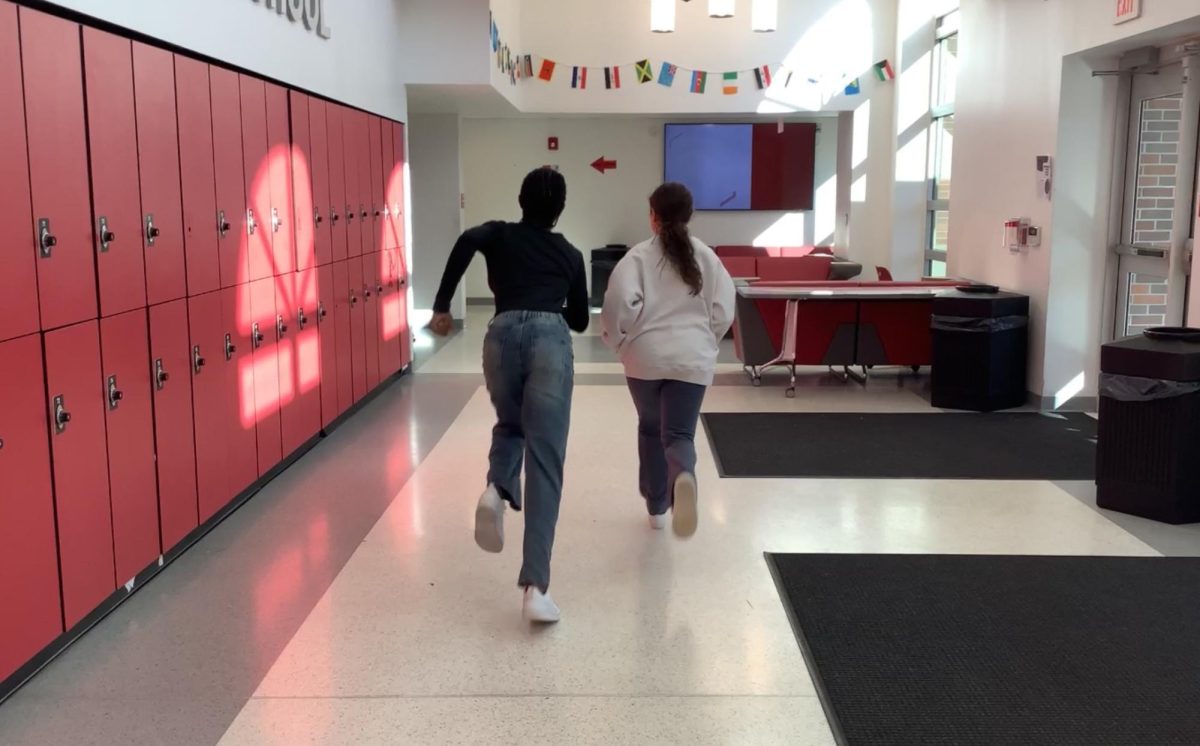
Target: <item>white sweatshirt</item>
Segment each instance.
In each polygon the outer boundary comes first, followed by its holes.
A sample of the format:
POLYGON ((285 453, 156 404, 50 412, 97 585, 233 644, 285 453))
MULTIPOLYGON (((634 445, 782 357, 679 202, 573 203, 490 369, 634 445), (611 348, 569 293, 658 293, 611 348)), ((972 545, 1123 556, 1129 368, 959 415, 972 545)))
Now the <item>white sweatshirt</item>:
POLYGON ((603 340, 621 359, 628 377, 643 380, 675 380, 706 386, 712 383, 720 341, 732 326, 736 296, 732 279, 713 251, 697 239, 691 239, 704 282, 700 295, 692 295, 691 290, 664 255, 660 241, 657 237, 632 248, 613 271, 608 286, 601 318, 603 340))

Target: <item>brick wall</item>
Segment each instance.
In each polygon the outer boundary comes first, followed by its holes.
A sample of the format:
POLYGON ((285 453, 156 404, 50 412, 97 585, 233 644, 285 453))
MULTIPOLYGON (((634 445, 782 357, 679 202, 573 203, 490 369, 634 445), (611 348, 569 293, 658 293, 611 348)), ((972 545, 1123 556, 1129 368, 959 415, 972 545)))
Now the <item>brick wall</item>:
MULTIPOLYGON (((1137 196, 1134 207, 1133 244, 1140 247, 1170 249, 1173 234, 1172 219, 1176 189, 1176 174, 1179 157, 1181 114, 1181 96, 1173 96, 1148 100, 1143 103, 1138 159, 1137 196)), ((1149 327, 1166 324, 1167 282, 1166 278, 1132 274, 1129 288, 1129 305, 1126 325, 1128 334, 1136 334, 1149 327)))

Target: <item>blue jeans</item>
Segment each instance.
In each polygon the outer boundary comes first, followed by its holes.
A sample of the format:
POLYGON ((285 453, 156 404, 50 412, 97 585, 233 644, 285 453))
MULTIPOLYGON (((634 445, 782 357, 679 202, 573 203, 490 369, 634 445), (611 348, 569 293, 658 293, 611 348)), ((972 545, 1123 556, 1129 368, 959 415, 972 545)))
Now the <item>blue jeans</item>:
POLYGON ((638 436, 640 465, 639 474, 640 489, 651 515, 664 515, 672 505, 673 484, 682 473, 694 474, 696 466, 695 434, 702 403, 707 390, 706 386, 671 380, 655 380, 651 381, 628 378, 627 382, 639 417, 638 436))
POLYGON ((492 319, 484 343, 483 365, 487 387, 498 420, 493 429, 488 480, 516 510, 526 512, 522 567, 519 578, 520 586, 534 586, 546 592, 550 581, 550 564, 560 503, 573 388, 574 356, 569 328, 560 314, 529 312, 505 312, 492 319), (524 462, 526 485, 522 502, 521 474, 524 462))

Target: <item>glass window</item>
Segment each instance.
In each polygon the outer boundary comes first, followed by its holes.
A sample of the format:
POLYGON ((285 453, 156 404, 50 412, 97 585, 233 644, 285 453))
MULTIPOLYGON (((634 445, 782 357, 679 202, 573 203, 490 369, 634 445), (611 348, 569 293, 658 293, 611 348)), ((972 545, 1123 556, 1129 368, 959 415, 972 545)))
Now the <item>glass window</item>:
POLYGON ((958 38, 959 12, 955 11, 937 20, 931 77, 931 123, 928 141, 928 202, 927 239, 925 249, 925 272, 926 276, 945 277, 949 248, 949 234, 954 122, 954 105, 958 68, 958 38))

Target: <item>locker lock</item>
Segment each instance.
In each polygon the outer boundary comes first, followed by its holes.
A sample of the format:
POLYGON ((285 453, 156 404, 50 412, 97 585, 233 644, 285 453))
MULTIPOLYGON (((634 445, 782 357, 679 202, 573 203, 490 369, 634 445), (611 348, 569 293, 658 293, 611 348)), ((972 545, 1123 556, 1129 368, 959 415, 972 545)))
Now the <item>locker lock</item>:
POLYGON ((253 208, 247 208, 247 227, 249 235, 254 235, 257 228, 257 224, 255 220, 253 208))
POLYGON ((308 318, 303 308, 299 308, 297 312, 297 319, 298 325, 301 330, 304 330, 308 323, 308 318))
POLYGON ((384 286, 385 285, 379 284, 376 289, 378 294, 382 295, 384 291, 384 286))
POLYGON ((281 315, 277 315, 277 338, 283 338, 286 334, 288 330, 288 326, 283 316, 281 315))
POLYGON ((360 215, 363 220, 367 219, 369 215, 368 211, 364 205, 360 203, 360 215))
POLYGON ((124 393, 118 388, 116 375, 109 377, 107 382, 108 402, 110 410, 116 410, 124 397, 124 393))
POLYGON ((282 226, 283 222, 280 216, 277 208, 273 207, 271 209, 271 218, 272 232, 277 233, 282 226))
POLYGON ((321 215, 318 207, 314 207, 314 225, 321 225, 323 221, 323 217, 321 215))
POLYGON ((193 347, 192 355, 193 369, 195 374, 200 374, 202 368, 207 364, 205 359, 201 354, 201 350, 198 345, 193 347))
POLYGON ((327 316, 327 311, 322 303, 319 302, 317 312, 318 323, 322 323, 327 316))
POLYGON ((260 348, 264 341, 264 336, 260 330, 259 324, 255 322, 252 327, 252 347, 256 349, 260 348))
POLYGON ((352 221, 355 217, 355 213, 351 205, 347 205, 345 211, 346 221, 352 221))
POLYGON ((339 215, 335 208, 331 207, 330 212, 331 225, 336 225, 339 219, 339 215))
POLYGON ((99 229, 100 251, 104 253, 108 252, 111 244, 116 241, 116 235, 109 228, 108 219, 104 216, 100 216, 98 221, 99 229))
POLYGON ((363 289, 363 293, 364 299, 370 300, 372 294, 371 287, 364 285, 363 289))
POLYGON ((63 395, 57 395, 53 401, 53 420, 56 434, 62 434, 71 420, 71 414, 65 408, 65 403, 63 395))
POLYGON ((351 306, 355 306, 358 302, 358 298, 356 294, 351 290, 349 298, 351 306))
POLYGON ((157 359, 155 362, 155 380, 156 390, 160 391, 164 389, 165 385, 169 380, 169 374, 165 369, 162 359, 157 359))
POLYGON ((225 345, 225 356, 227 361, 231 361, 237 350, 232 341, 232 337, 230 334, 226 334, 224 339, 225 345))
POLYGON ((159 228, 155 226, 153 214, 147 214, 145 217, 145 230, 147 245, 153 247, 157 238, 162 234, 159 228))
POLYGON ((221 209, 218 213, 218 218, 217 223, 219 238, 224 238, 231 229, 232 227, 226 218, 225 211, 221 209))
POLYGON ((38 220, 38 231, 40 253, 42 258, 50 258, 52 254, 52 250, 57 244, 57 239, 50 231, 50 219, 42 218, 38 220))

